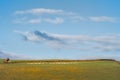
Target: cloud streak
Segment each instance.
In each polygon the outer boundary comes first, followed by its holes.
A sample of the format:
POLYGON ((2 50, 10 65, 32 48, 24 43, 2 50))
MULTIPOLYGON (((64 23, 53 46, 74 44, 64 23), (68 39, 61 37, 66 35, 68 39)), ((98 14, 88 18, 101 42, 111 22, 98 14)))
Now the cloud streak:
POLYGON ((22 55, 17 55, 19 54, 9 52, 3 51, 0 50, 0 58, 4 59, 8 58, 13 59, 31 59, 22 55))
MULTIPOLYGON (((82 21, 89 22, 87 21, 92 22, 105 22, 114 23, 118 22, 116 23, 120 22, 120 19, 115 17, 106 16, 102 15, 104 16, 87 16, 89 17, 82 16, 74 12, 71 12, 65 11, 61 9, 56 9, 40 8, 33 8, 35 9, 23 10, 19 10, 15 12, 16 16, 20 16, 21 17, 17 19, 18 24, 19 23, 38 24, 39 24, 43 22, 54 24, 61 24, 66 21, 75 22, 80 22, 82 21), (26 15, 27 17, 27 19, 23 19, 26 15)), ((16 23, 16 20, 15 21, 16 23)))
POLYGON ((55 18, 32 18, 34 19, 25 18, 17 19, 12 22, 17 23, 31 24, 39 24, 43 22, 45 22, 53 24, 61 24, 65 21, 63 20, 65 19, 57 17, 55 18))
POLYGON ((116 18, 112 17, 104 16, 97 16, 96 17, 92 17, 88 18, 92 21, 97 22, 116 22, 116 18))
POLYGON ((47 18, 43 20, 46 22, 56 24, 60 24, 64 22, 64 19, 62 18, 58 18, 58 17, 54 19, 47 18))
POLYGON ((17 11, 15 12, 16 16, 20 16, 20 17, 20 18, 14 20, 14 23, 25 23, 30 24, 28 23, 33 24, 39 24, 43 22, 54 24, 62 24, 63 23, 65 19, 64 16, 68 16, 66 17, 71 16, 73 16, 75 14, 71 12, 65 12, 64 10, 54 9, 40 8, 34 8, 36 9, 23 10, 17 11), (23 16, 21 17, 20 15, 21 15, 23 16), (26 16, 28 17, 25 17, 26 16))
POLYGON ((32 14, 36 15, 49 14, 57 14, 64 13, 64 11, 62 10, 53 9, 41 8, 37 8, 33 9, 25 10, 16 11, 15 14, 22 14, 20 15, 27 14, 32 14))
POLYGON ((17 31, 17 33, 21 34, 21 37, 22 35, 25 39, 23 40, 34 42, 41 42, 46 44, 51 47, 56 48, 64 49, 62 48, 71 49, 76 49, 86 51, 108 51, 106 52, 111 51, 120 51, 120 35, 111 35, 101 36, 97 36, 81 35, 65 35, 55 34, 44 32, 39 31, 29 32, 23 32, 17 31))

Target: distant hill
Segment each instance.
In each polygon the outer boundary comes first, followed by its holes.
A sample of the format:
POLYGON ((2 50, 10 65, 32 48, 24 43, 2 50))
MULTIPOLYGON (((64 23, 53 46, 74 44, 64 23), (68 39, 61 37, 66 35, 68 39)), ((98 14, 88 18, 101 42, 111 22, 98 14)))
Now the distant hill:
POLYGON ((115 61, 117 60, 111 59, 99 59, 97 60, 104 61, 115 61))
POLYGON ((33 62, 31 61, 42 62, 77 62, 81 61, 79 62, 84 61, 116 61, 113 59, 97 59, 83 60, 63 60, 65 59, 61 60, 63 59, 58 60, 60 59, 56 60, 58 59, 53 60, 55 59, 50 59, 46 60, 48 59, 44 60, 45 59, 41 60, 38 60, 40 59, 36 60, 26 57, 12 53, 1 51, 0 52, 0 59, 4 59, 9 58, 15 60, 13 59, 18 60, 27 60, 33 62))

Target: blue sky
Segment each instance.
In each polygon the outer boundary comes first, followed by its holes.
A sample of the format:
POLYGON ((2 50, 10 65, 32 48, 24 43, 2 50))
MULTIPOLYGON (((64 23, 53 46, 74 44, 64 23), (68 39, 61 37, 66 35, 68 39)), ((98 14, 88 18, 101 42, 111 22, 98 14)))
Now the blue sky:
POLYGON ((119 5, 120 1, 118 0, 73 0, 20 0, 0 0, 0 52, 23 57, 29 57, 33 59, 87 59, 106 58, 110 58, 120 60, 120 31, 119 33, 120 27, 119 28, 120 23, 120 14, 119 5))

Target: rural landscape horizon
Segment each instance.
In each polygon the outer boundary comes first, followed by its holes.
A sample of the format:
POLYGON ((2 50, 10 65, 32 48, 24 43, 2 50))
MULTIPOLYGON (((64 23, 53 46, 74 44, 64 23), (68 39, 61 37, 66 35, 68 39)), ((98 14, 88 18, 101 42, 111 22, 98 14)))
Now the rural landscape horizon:
POLYGON ((120 80, 120 22, 120 0, 0 0, 0 80, 120 80))
POLYGON ((75 60, 96 59, 109 59, 120 60, 120 31, 119 33, 120 26, 119 28, 120 22, 120 14, 118 0, 112 1, 113 0, 108 1, 100 0, 90 0, 92 1, 86 0, 77 0, 75 1, 71 0, 67 1, 69 0, 63 1, 65 0, 58 1, 54 0, 50 1, 46 0, 43 1, 39 0, 34 1, 32 0, 17 0, 13 1, 5 0, 1 0, 0 3, 1 14, 0 15, 1 24, 0 31, 0 38, 1 36, 0 43, 0 58, 21 59, 71 59, 75 60))

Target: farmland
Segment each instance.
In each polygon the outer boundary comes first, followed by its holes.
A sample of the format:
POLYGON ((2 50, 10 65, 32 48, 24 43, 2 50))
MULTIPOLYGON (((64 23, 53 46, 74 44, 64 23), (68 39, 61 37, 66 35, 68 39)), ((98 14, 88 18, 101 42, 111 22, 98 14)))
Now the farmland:
POLYGON ((115 61, 100 60, 90 61, 58 61, 54 60, 40 61, 41 60, 35 61, 28 61, 30 60, 22 61, 18 60, 16 61, 12 61, 8 63, 2 63, 2 61, 0 61, 0 80, 120 80, 120 64, 119 64, 115 61), (30 63, 35 63, 34 65, 30 63), (40 63, 38 64, 36 64, 36 63, 40 63), (69 64, 64 64, 67 63, 69 64), (27 64, 29 63, 31 64, 27 64), (43 63, 45 64, 42 64, 43 63), (60 64, 57 64, 58 63, 60 64))

